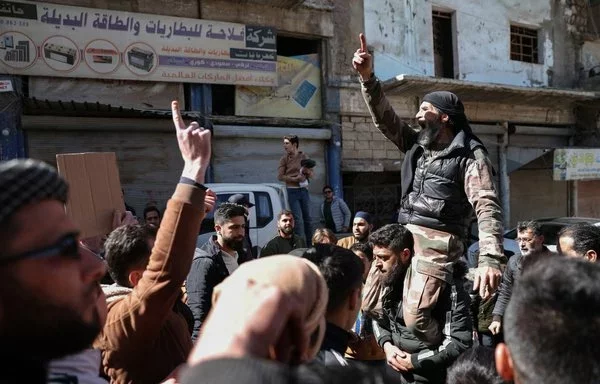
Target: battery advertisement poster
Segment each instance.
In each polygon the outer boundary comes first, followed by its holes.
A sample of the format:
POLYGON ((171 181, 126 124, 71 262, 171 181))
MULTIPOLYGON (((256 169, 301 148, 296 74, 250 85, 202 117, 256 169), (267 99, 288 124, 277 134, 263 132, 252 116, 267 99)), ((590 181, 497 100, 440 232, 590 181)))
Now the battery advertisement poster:
POLYGON ((276 30, 270 27, 254 26, 232 23, 67 6, 39 2, 11 1, 0 1, 0 71, 15 75, 113 79, 263 86, 276 87, 278 80, 277 71, 276 30))

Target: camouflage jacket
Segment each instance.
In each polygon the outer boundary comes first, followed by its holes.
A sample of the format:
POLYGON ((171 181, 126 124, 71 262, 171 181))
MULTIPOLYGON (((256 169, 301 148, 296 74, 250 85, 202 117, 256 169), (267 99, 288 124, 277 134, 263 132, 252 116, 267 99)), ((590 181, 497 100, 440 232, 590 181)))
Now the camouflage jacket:
MULTIPOLYGON (((455 178, 464 181, 463 190, 459 193, 464 196, 472 208, 469 212, 464 212, 463 217, 468 218, 475 214, 478 222, 480 253, 479 265, 499 268, 500 263, 506 262, 503 250, 503 235, 502 212, 493 178, 493 170, 485 149, 481 146, 473 151, 471 156, 467 157, 464 166, 459 169, 465 173, 455 178)), ((423 174, 429 169, 429 165, 441 155, 448 155, 445 150, 433 153, 423 147, 418 140, 418 132, 396 114, 389 101, 384 94, 381 84, 377 78, 373 77, 362 84, 362 92, 376 127, 404 153, 411 151, 419 156, 414 165, 413 175, 417 173, 423 174)), ((412 185, 407 191, 403 181, 403 200, 408 200, 409 195, 412 191, 412 185)), ((410 164, 403 164, 403 170, 410 168, 410 164)), ((405 208, 411 205, 411 201, 405 201, 405 208)), ((413 160, 405 156, 405 162, 413 160)))
POLYGON ((435 319, 443 338, 441 345, 434 347, 430 347, 416 336, 406 324, 403 315, 403 291, 410 280, 410 267, 404 280, 399 280, 391 286, 385 287, 382 296, 383 317, 373 321, 373 329, 378 343, 382 348, 386 342, 390 342, 395 346, 410 355, 411 362, 414 368, 409 374, 402 374, 415 377, 406 379, 420 383, 425 382, 437 383, 445 382, 443 378, 447 369, 459 355, 472 345, 472 324, 469 312, 470 298, 464 287, 465 280, 462 275, 462 270, 455 270, 452 283, 446 285, 441 292, 436 305, 431 312, 431 316, 435 319))

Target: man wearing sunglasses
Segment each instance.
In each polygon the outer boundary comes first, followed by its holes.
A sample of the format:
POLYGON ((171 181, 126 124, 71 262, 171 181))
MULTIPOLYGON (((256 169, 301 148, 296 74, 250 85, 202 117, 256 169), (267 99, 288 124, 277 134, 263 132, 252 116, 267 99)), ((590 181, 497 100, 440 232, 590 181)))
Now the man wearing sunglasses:
MULTIPOLYGON (((90 345, 101 330, 102 317, 96 301, 101 294, 100 281, 106 272, 105 263, 90 252, 81 252, 78 243, 78 231, 76 225, 66 216, 64 205, 67 199, 67 185, 49 165, 33 160, 14 160, 0 163, 0 339, 1 383, 46 383, 46 368, 48 361, 81 351, 90 345)), ((126 354, 138 356, 140 364, 146 361, 146 366, 120 366, 118 371, 125 382, 157 382, 162 378, 152 381, 138 375, 145 370, 153 374, 148 345, 143 343, 146 348, 136 348, 134 343, 127 343, 123 335, 140 335, 156 324, 146 321, 148 316, 156 318, 156 311, 170 311, 179 294, 181 285, 190 268, 196 239, 205 210, 205 189, 202 185, 211 154, 210 132, 193 123, 185 127, 176 101, 172 107, 178 143, 184 162, 182 176, 167 207, 147 271, 138 284, 137 297, 131 297, 130 301, 139 300, 139 305, 131 305, 127 313, 109 312, 104 330, 112 330, 111 338, 106 339, 103 361, 116 365, 127 362, 126 354), (178 264, 176 268, 166 268, 174 263, 178 264)), ((214 193, 207 192, 206 209, 211 209, 215 199, 214 193)), ((184 360, 191 347, 191 340, 187 351, 181 352, 184 360)))
POLYGON ((46 364, 52 359, 77 352, 90 345, 101 329, 101 316, 98 310, 97 300, 102 294, 100 282, 106 271, 104 263, 91 252, 80 252, 77 227, 65 213, 64 204, 67 198, 68 186, 52 167, 39 161, 19 159, 0 163, 0 339, 2 368, 0 372, 0 382, 46 383, 46 364))
POLYGON ((334 195, 332 187, 326 184, 323 189, 324 199, 321 205, 321 222, 326 225, 324 226, 336 233, 349 232, 351 212, 346 203, 341 199, 334 195))

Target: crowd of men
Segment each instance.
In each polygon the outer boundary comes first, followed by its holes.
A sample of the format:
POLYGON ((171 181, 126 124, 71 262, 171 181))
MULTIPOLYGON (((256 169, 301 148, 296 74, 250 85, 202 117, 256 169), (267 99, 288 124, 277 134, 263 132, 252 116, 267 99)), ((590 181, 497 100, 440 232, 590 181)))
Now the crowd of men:
POLYGON ((143 212, 147 224, 139 224, 131 214, 115 213, 114 228, 105 239, 80 239, 79 230, 64 211, 69 187, 50 165, 29 159, 0 162, 0 307, 1 383, 384 383, 599 383, 600 267, 596 262, 600 251, 600 228, 585 223, 566 227, 558 234, 557 253, 545 247, 541 226, 534 220, 517 224, 520 253, 506 260, 502 246, 502 215, 486 149, 470 130, 461 101, 450 92, 434 92, 425 96, 416 117, 422 130, 415 130, 395 114, 372 70, 372 61, 363 34, 352 62, 360 77, 363 95, 378 129, 405 153, 399 220, 376 229, 373 214, 357 211, 351 223, 348 207, 333 196, 331 186, 324 186, 323 227, 313 232, 305 213, 306 186, 314 166, 299 150, 297 136, 284 137, 285 156, 280 160, 279 179, 286 183, 292 209, 279 212, 277 232, 259 255, 253 254, 247 227, 249 203, 241 194, 216 207, 216 195, 203 185, 211 153, 211 133, 195 123, 184 125, 177 102, 173 102, 172 111, 178 146, 185 166, 163 214, 152 208, 143 212), (469 269, 464 261, 467 222, 474 216, 478 222, 480 249, 477 266, 469 269), (202 218, 214 209, 215 235, 204 244, 196 244, 202 218), (351 228, 351 235, 338 240, 335 235, 351 228), (102 244, 101 251, 87 244, 102 244))

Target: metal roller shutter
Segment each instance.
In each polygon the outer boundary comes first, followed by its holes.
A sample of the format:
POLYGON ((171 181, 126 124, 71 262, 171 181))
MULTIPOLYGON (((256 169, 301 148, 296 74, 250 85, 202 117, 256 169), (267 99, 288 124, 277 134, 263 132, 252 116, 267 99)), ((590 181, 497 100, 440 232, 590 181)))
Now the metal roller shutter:
POLYGON ((213 153, 214 181, 218 183, 228 182, 245 183, 279 183, 277 176, 279 161, 284 153, 282 139, 285 135, 294 134, 299 136, 300 144, 299 148, 310 158, 317 162, 309 188, 311 200, 311 216, 314 228, 318 224, 320 213, 320 204, 322 200, 322 188, 327 182, 326 145, 331 133, 328 129, 261 127, 229 126, 214 126, 213 153))
POLYGON ((177 145, 174 133, 162 132, 133 131, 73 130, 66 131, 44 130, 27 130, 28 150, 28 156, 56 165, 55 155, 59 153, 92 152, 116 152, 122 186, 125 191, 125 199, 128 204, 134 207, 138 216, 142 216, 143 210, 147 203, 155 202, 162 211, 171 195, 180 176, 183 163, 177 145))

